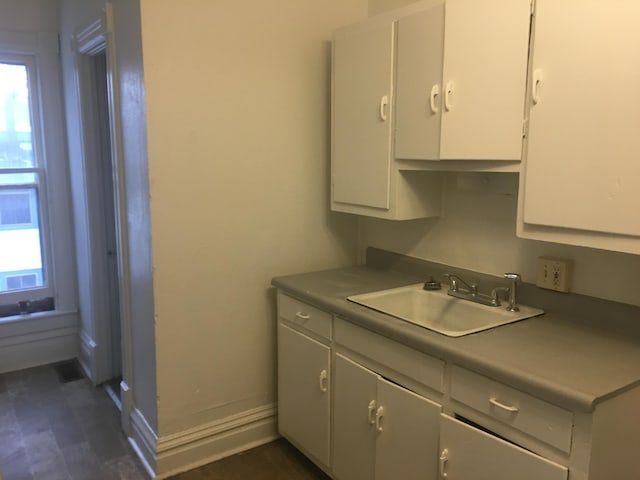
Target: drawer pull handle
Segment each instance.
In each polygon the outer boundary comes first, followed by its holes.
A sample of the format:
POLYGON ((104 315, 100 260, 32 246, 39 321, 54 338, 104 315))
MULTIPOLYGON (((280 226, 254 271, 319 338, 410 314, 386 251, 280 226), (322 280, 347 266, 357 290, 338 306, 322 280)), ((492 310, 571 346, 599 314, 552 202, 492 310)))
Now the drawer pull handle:
POLYGON ((310 319, 311 318, 310 315, 307 314, 302 312, 298 312, 294 315, 299 319, 305 321, 310 319))
POLYGON ((328 391, 327 383, 328 377, 327 370, 323 369, 320 373, 319 378, 319 385, 320 391, 324 393, 328 391))
POLYGON ((492 397, 489 399, 489 403, 494 406, 501 409, 511 413, 515 413, 519 411, 519 408, 515 406, 505 404, 499 401, 496 398, 492 397))
POLYGON ((375 400, 371 400, 368 405, 368 417, 369 423, 373 425, 375 422, 374 413, 375 415, 376 406, 376 402, 375 400))
POLYGON ((382 420, 384 416, 384 408, 380 405, 376 411, 375 420, 375 425, 376 429, 378 432, 382 432, 383 430, 382 420))
POLYGON ((446 465, 449 458, 449 454, 448 449, 443 449, 439 457, 439 476, 441 480, 443 480, 447 479, 448 475, 446 472, 446 465))

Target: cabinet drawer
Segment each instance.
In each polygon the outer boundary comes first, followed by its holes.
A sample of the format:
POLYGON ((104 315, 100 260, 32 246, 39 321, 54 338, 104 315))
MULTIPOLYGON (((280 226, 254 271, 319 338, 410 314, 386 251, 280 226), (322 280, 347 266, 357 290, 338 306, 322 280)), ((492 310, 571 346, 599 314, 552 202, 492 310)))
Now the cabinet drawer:
POLYGON ((335 319, 335 341, 350 350, 387 367, 401 375, 416 381, 438 392, 443 392, 444 361, 405 346, 395 341, 360 327, 340 318, 335 319))
POLYGON ((452 370, 451 383, 451 397, 456 400, 474 409, 512 427, 547 443, 565 452, 570 452, 573 418, 572 413, 525 393, 470 371, 454 366, 452 370))
POLYGON ((279 317, 302 327, 327 339, 331 339, 331 333, 332 315, 317 308, 305 303, 292 298, 278 291, 278 313, 279 317))

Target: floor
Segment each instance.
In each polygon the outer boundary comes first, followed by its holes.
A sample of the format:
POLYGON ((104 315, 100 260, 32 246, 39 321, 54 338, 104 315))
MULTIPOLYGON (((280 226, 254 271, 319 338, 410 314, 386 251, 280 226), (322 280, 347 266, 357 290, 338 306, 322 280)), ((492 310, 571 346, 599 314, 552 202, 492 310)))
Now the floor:
POLYGON ((74 379, 62 378, 57 370, 50 365, 0 375, 0 472, 2 480, 112 480, 116 479, 147 480, 148 476, 119 428, 120 412, 102 388, 95 388, 87 378, 74 379))
POLYGON ((221 460, 170 478, 170 480, 330 480, 327 476, 287 442, 283 438, 279 440, 221 460))
MULTIPOLYGON (((121 414, 103 388, 96 388, 85 378, 66 376, 52 366, 45 366, 0 375, 0 480, 148 480, 148 476, 119 427, 121 414)), ((266 445, 229 457, 194 470, 170 477, 174 480, 324 480, 329 478, 284 440, 280 439, 266 445)))

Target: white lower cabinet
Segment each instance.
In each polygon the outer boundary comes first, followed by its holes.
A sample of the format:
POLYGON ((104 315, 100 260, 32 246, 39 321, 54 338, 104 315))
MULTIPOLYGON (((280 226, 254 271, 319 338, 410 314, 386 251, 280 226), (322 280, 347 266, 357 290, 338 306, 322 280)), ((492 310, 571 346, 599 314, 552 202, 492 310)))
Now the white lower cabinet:
POLYGON ((440 405, 385 379, 376 373, 337 352, 335 356, 333 436, 333 477, 339 480, 415 480, 433 480, 437 479, 440 405))
POLYGON ((451 480, 566 480, 568 476, 568 469, 564 466, 552 462, 531 452, 442 413, 440 428, 439 478, 451 480))
POLYGON ((330 348, 279 321, 278 331, 278 426, 281 433, 323 468, 328 469, 330 462, 330 438, 329 434, 330 422, 330 348))
POLYGON ((521 390, 491 377, 417 350, 279 292, 278 299, 278 423, 279 432, 335 480, 638 480, 640 476, 640 417, 637 412, 640 401, 640 384, 599 402, 589 411, 574 411, 537 397, 537 389, 521 390))

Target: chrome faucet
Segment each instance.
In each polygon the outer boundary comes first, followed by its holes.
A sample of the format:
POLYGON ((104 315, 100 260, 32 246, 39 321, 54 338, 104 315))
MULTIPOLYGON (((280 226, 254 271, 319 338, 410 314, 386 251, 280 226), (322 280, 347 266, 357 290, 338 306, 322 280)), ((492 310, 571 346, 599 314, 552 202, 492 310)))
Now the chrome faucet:
POLYGON ((478 286, 475 284, 470 284, 463 280, 460 276, 454 274, 446 273, 443 275, 449 280, 450 284, 448 294, 455 297, 490 306, 501 306, 500 296, 503 295, 508 298, 508 303, 506 310, 514 312, 520 311, 517 305, 517 290, 516 285, 521 279, 520 275, 516 273, 505 273, 503 277, 512 281, 510 287, 497 287, 492 290, 490 295, 486 295, 478 292, 478 286), (461 288, 460 284, 465 286, 461 288))
POLYGON ((443 275, 449 280, 450 284, 448 294, 455 297, 472 301, 478 303, 490 306, 500 306, 500 301, 497 292, 493 291, 491 296, 479 293, 477 284, 470 284, 463 280, 460 276, 454 274, 446 273, 443 275), (458 284, 461 284, 467 288, 463 288, 458 284))

